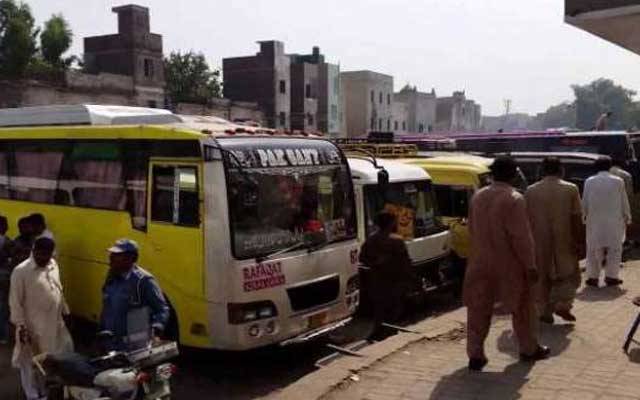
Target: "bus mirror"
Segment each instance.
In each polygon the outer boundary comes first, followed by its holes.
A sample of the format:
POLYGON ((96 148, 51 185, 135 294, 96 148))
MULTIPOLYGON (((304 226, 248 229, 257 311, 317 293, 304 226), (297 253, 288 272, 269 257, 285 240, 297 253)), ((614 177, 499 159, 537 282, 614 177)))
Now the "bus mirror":
POLYGON ((384 169, 382 169, 378 171, 377 179, 378 181, 378 185, 382 190, 386 190, 386 189, 389 184, 389 173, 384 169))

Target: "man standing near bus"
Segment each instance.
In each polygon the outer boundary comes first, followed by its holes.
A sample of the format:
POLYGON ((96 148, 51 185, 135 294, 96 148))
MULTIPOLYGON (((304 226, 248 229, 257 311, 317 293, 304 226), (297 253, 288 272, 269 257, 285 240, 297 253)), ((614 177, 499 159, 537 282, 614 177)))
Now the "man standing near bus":
POLYGON ((629 202, 624 183, 622 179, 610 173, 612 165, 611 158, 603 156, 596 161, 596 168, 599 172, 585 182, 583 197, 583 213, 587 231, 587 273, 588 277, 586 284, 593 287, 599 287, 600 269, 602 265, 605 270, 605 285, 610 286, 617 286, 623 283, 619 276, 620 266, 622 259, 622 250, 627 226, 631 224, 631 215, 629 202))
POLYGON ((541 275, 537 287, 537 297, 538 309, 541 321, 550 324, 554 322, 554 313, 567 321, 573 322, 577 319, 571 312, 574 299, 581 282, 581 273, 579 265, 579 249, 583 247, 584 237, 580 196, 577 186, 561 179, 563 172, 561 161, 555 157, 547 157, 542 164, 543 179, 530 187, 525 194, 536 250, 536 264, 541 275))
POLYGON ((403 309, 403 302, 410 289, 411 282, 415 282, 411 262, 406 245, 403 239, 395 233, 397 229, 397 221, 396 216, 386 211, 378 214, 376 218, 377 232, 367 238, 360 251, 360 262, 369 269, 367 276, 367 296, 373 309, 374 329, 373 336, 384 322, 393 322, 400 317, 403 309))
POLYGON ((537 277, 535 262, 534 244, 524 197, 516 191, 512 185, 517 175, 517 165, 511 157, 498 157, 490 167, 494 180, 490 186, 482 189, 475 194, 471 202, 469 217, 469 228, 471 239, 471 255, 466 273, 463 291, 463 300, 468 312, 467 328, 468 332, 467 349, 469 360, 469 370, 480 371, 489 363, 484 350, 484 343, 488 335, 495 303, 500 302, 506 310, 512 314, 513 329, 518 339, 521 360, 531 362, 547 358, 550 352, 548 348, 539 345, 535 332, 535 314, 532 290, 537 277))
POLYGON ((35 241, 31 257, 16 267, 11 276, 10 299, 11 322, 16 326, 16 343, 12 360, 13 365, 20 370, 22 386, 27 400, 33 400, 46 398, 44 383, 38 374, 34 369, 32 361, 33 356, 44 353, 49 353, 53 354, 73 351, 73 343, 64 321, 64 317, 70 313, 64 298, 57 262, 53 259, 55 244, 50 238, 40 238, 35 241))
POLYGON ((137 265, 139 249, 135 241, 127 239, 120 239, 108 250, 110 257, 110 270, 103 288, 103 308, 101 316, 101 330, 113 333, 113 340, 109 348, 115 350, 132 350, 146 345, 147 334, 138 339, 140 333, 151 333, 153 339, 160 338, 168 322, 170 315, 169 307, 163 294, 154 277, 137 265))

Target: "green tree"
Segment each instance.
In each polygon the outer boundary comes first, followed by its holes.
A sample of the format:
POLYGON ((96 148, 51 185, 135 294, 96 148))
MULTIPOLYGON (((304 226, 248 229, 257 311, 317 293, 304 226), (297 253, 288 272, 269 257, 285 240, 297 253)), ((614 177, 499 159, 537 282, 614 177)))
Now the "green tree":
POLYGON ((36 43, 36 39, 39 32, 34 26, 35 22, 28 5, 24 3, 17 3, 13 0, 0 0, 0 74, 9 77, 22 77, 37 50, 36 43))
POLYGON ((202 104, 209 104, 212 99, 221 97, 222 93, 222 87, 219 70, 212 70, 208 64, 203 54, 191 51, 183 54, 179 52, 173 52, 165 60, 166 86, 166 91, 172 105, 183 102, 202 104))
POLYGON ((41 51, 43 59, 52 66, 65 68, 73 61, 73 58, 62 59, 62 55, 69 49, 72 43, 73 34, 66 20, 60 13, 52 16, 49 20, 45 22, 43 31, 40 36, 41 51))
POLYGON ((616 84, 611 80, 602 78, 583 86, 577 85, 572 86, 576 99, 576 123, 578 128, 588 130, 593 128, 599 116, 603 113, 609 111, 613 113, 608 125, 609 129, 627 129, 629 122, 629 116, 632 111, 634 106, 633 99, 636 94, 636 92, 616 84))
POLYGON ((574 103, 565 102, 551 107, 542 115, 542 126, 544 129, 568 127, 568 128, 572 128, 576 126, 576 112, 574 103))

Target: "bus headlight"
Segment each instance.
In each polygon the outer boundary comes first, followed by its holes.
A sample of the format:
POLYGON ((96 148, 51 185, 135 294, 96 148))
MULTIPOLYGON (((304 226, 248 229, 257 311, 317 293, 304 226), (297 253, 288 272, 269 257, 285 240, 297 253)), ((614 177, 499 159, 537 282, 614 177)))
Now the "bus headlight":
POLYGON ((242 303, 228 303, 228 313, 229 323, 235 325, 245 324, 245 323, 276 317, 278 314, 277 309, 274 303, 270 301, 258 301, 260 302, 242 303))
POLYGON ((360 279, 359 275, 354 275, 347 281, 346 294, 348 295, 352 294, 360 289, 360 279))

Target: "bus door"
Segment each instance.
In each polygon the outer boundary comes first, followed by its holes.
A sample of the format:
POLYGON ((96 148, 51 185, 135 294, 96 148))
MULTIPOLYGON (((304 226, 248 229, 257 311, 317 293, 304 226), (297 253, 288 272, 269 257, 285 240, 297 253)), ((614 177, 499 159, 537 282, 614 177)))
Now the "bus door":
POLYGON ((149 186, 150 200, 147 205, 149 218, 147 244, 142 249, 143 261, 149 264, 144 266, 152 270, 165 292, 169 292, 169 300, 175 303, 177 297, 201 298, 204 294, 203 257, 203 231, 202 227, 203 215, 202 169, 201 163, 195 162, 169 161, 154 161, 150 162, 149 175, 149 186))

